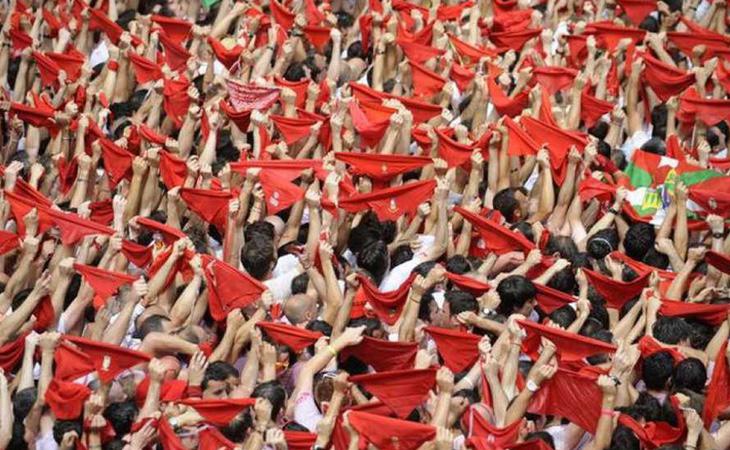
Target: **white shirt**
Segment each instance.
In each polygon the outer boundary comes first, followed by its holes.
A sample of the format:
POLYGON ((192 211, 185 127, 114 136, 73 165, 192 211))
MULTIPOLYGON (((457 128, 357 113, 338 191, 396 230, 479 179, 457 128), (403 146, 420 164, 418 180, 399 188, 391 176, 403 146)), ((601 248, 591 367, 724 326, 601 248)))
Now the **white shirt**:
POLYGON ((393 268, 385 275, 379 286, 379 290, 383 292, 392 291, 398 289, 401 285, 410 275, 414 268, 423 262, 427 261, 428 255, 431 249, 435 244, 435 240, 433 236, 429 235, 419 235, 418 240, 422 245, 415 254, 412 259, 393 268))

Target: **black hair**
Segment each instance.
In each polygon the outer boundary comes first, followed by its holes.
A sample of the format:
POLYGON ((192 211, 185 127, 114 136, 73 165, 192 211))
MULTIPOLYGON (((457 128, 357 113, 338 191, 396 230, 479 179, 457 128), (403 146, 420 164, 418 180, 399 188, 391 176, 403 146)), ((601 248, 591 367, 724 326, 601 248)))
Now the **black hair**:
POLYGON ((504 279, 498 284, 497 289, 500 299, 500 303, 497 308, 498 313, 508 316, 520 309, 529 301, 533 300, 536 295, 536 289, 532 281, 521 275, 512 275, 504 279))
POLYGON ((53 437, 57 444, 61 443, 64 435, 68 432, 76 432, 79 439, 82 435, 82 427, 81 423, 77 420, 57 420, 53 423, 53 437))
POLYGON ((357 262, 358 266, 366 270, 372 277, 376 284, 380 284, 388 268, 389 256, 388 250, 386 244, 381 240, 377 240, 364 247, 357 255, 357 262))
POLYGON ((517 222, 510 227, 510 230, 520 232, 526 238, 530 241, 534 241, 534 235, 531 225, 526 221, 522 220, 517 222))
POLYGON ((667 351, 661 351, 644 358, 642 366, 642 378, 648 389, 657 390, 662 390, 666 388, 673 374, 673 360, 671 354, 667 351))
POLYGON ((658 251, 654 247, 650 247, 642 259, 642 262, 650 266, 657 268, 661 270, 667 270, 669 266, 669 260, 668 256, 658 251))
POLYGON ((37 389, 34 387, 30 387, 16 391, 12 399, 14 419, 22 422, 28 414, 35 403, 37 398, 37 389))
POLYGON ((511 223, 516 220, 515 212, 518 212, 520 207, 519 202, 515 197, 516 189, 512 188, 506 188, 496 193, 493 199, 493 208, 501 213, 507 222, 511 223))
POLYGON ((569 305, 565 305, 553 311, 549 316, 550 320, 555 323, 559 325, 563 328, 567 328, 577 319, 577 315, 574 309, 569 305))
POLYGON ((292 279, 291 286, 291 294, 294 295, 299 294, 306 293, 308 287, 309 281, 309 276, 307 272, 303 272, 292 279))
POLYGON ((390 266, 395 267, 403 263, 410 261, 413 257, 413 252, 409 244, 404 244, 395 248, 392 253, 390 257, 390 266))
POLYGON ((573 293, 577 288, 577 283, 573 272, 571 267, 567 267, 554 274, 547 284, 548 287, 567 293, 573 293))
POLYGON ((250 224, 245 227, 244 232, 244 240, 247 242, 254 240, 258 238, 263 238, 269 241, 273 242, 275 235, 275 229, 273 225, 269 222, 263 220, 259 220, 250 224))
POLYGON ((479 308, 479 305, 474 296, 469 292, 457 290, 446 291, 444 297, 445 301, 449 303, 450 313, 453 316, 457 315, 462 312, 468 311, 477 312, 479 308))
POLYGON ((672 378, 672 387, 674 392, 679 391, 684 389, 688 389, 699 394, 703 392, 707 379, 707 371, 702 361, 696 358, 686 358, 675 366, 672 378))
POLYGON ((109 404, 105 409, 103 413, 104 418, 112 425, 117 436, 121 437, 129 433, 133 424, 136 420, 137 415, 139 410, 134 401, 125 401, 123 402, 114 402, 109 404))
POLYGON ((135 336, 139 339, 144 339, 149 333, 154 332, 161 332, 164 330, 163 321, 170 321, 169 317, 160 314, 156 314, 148 317, 141 323, 137 327, 135 336))
POLYGON ((472 269, 471 265, 468 259, 461 255, 455 255, 448 259, 446 266, 446 270, 451 273, 460 274, 464 274, 470 272, 472 269))
POLYGON ((284 406, 286 399, 286 392, 284 388, 278 380, 274 380, 259 384, 254 390, 251 395, 252 398, 265 398, 272 404, 271 415, 271 419, 275 420, 284 406))
POLYGON ((210 381, 225 381, 231 377, 238 377, 239 373, 237 369, 230 364, 223 361, 216 361, 209 364, 205 371, 201 385, 202 390, 206 390, 210 381))
POLYGON ((655 235, 655 231, 653 225, 641 222, 638 222, 630 226, 626 232, 623 242, 626 255, 640 262, 644 256, 650 249, 654 247, 655 235))
POLYGON ((568 236, 561 236, 551 235, 545 248, 545 253, 549 255, 557 254, 562 258, 572 261, 578 252, 578 248, 572 238, 568 236))
POLYGON ((618 249, 619 237, 615 229, 611 228, 607 228, 599 231, 589 238, 586 248, 587 251, 590 256, 596 259, 602 259, 613 251, 618 249))
POLYGON ((247 240, 241 251, 241 262, 244 268, 251 276, 260 281, 269 273, 275 256, 271 241, 261 240, 247 240))
POLYGON ((605 121, 599 120, 593 126, 588 129, 589 134, 595 137, 599 140, 599 148, 602 141, 605 144, 604 140, 608 133, 609 127, 605 121))
POLYGON ((676 345, 683 341, 688 340, 691 332, 691 328, 683 318, 677 317, 660 316, 655 322, 652 328, 653 336, 655 338, 662 343, 670 345, 676 345))
POLYGON ((293 62, 289 64, 289 65, 283 76, 284 79, 291 82, 296 82, 301 80, 305 78, 306 74, 304 69, 305 65, 301 62, 293 62))
POLYGON ((639 24, 638 28, 646 31, 652 33, 657 33, 660 31, 659 26, 659 22, 655 18, 648 14, 639 24))
POLYGON ((624 425, 618 425, 613 432, 610 445, 608 450, 641 450, 641 443, 632 430, 624 425))
POLYGON ((660 138, 656 137, 652 137, 641 146, 640 149, 647 152, 662 156, 666 155, 666 145, 664 141, 660 138))
POLYGON ((551 434, 545 431, 536 431, 528 433, 525 437, 525 441, 528 442, 538 440, 542 441, 550 447, 550 448, 555 449, 554 439, 551 434))

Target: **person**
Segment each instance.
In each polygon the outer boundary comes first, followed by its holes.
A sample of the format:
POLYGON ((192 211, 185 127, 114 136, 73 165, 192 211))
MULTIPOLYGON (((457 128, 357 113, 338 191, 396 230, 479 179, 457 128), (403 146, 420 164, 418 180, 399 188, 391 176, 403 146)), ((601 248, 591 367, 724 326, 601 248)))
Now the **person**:
POLYGON ((0 182, 0 449, 89 450, 501 449, 618 450, 650 448, 730 449, 729 364, 730 238, 727 233, 730 117, 727 4, 723 1, 604 2, 407 0, 106 0, 13 0, 0 2, 0 182))

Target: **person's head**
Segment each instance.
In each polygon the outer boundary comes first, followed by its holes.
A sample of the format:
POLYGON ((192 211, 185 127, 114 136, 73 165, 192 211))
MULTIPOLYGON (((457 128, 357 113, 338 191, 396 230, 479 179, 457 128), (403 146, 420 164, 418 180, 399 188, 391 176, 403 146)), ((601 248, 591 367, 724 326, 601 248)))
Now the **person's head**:
POLYGON ((444 307, 448 309, 448 314, 451 316, 453 325, 457 325, 456 316, 461 313, 466 311, 477 312, 479 308, 478 303, 473 295, 469 292, 457 290, 450 290, 445 293, 444 298, 445 300, 444 307))
POLYGON ((523 189, 507 188, 496 193, 493 199, 493 206, 495 210, 499 211, 508 223, 514 223, 526 217, 528 206, 528 197, 523 189))
POLYGON ((497 312, 506 316, 517 313, 529 316, 533 309, 535 304, 536 289, 533 283, 526 277, 519 275, 511 275, 500 281, 497 287, 497 292, 500 298, 500 303, 497 308, 497 312))
POLYGON ((554 274, 548 283, 548 287, 567 293, 573 293, 577 287, 577 283, 573 272, 571 267, 567 267, 554 274))
POLYGON ((577 315, 574 309, 570 305, 566 305, 555 310, 549 314, 549 319, 558 325, 562 328, 566 329, 577 319, 577 315))
POLYGON ((657 268, 661 270, 667 270, 669 267, 669 260, 668 256, 658 251, 652 246, 646 253, 642 259, 642 262, 650 266, 657 268))
POLYGON ((265 398, 272 404, 271 415, 271 420, 276 421, 286 402, 286 391, 278 380, 270 381, 259 384, 254 390, 251 395, 252 398, 265 398))
POLYGON ((563 236, 551 235, 548 241, 544 251, 546 254, 572 261, 578 252, 578 248, 572 238, 568 236, 563 236))
POLYGON ((631 429, 623 425, 618 425, 614 430, 611 439, 609 450, 641 450, 641 441, 639 440, 631 429))
POLYGON ((372 242, 364 247, 357 255, 357 263, 359 267, 367 271, 372 277, 376 284, 379 284, 382 280, 389 267, 389 255, 387 247, 384 241, 380 240, 372 242))
POLYGON ((405 244, 399 246, 395 248, 390 257, 390 267, 395 267, 412 259, 414 254, 412 249, 409 244, 405 244))
POLYGON ((79 438, 82 436, 82 427, 81 423, 77 420, 56 420, 53 425, 53 437, 57 444, 61 443, 65 434, 71 432, 75 432, 79 438))
POLYGON ((296 326, 299 325, 304 326, 310 321, 316 318, 318 310, 316 299, 306 294, 296 294, 285 300, 283 307, 283 311, 287 319, 291 324, 296 326))
POLYGON ((231 386, 237 383, 239 374, 236 368, 229 364, 221 361, 217 361, 212 363, 206 368, 201 386, 204 399, 227 399, 231 390, 231 386))
POLYGON ((275 261, 275 256, 273 248, 269 242, 258 240, 247 240, 241 251, 241 262, 245 270, 253 277, 258 280, 265 280, 270 274, 273 269, 275 261))
POLYGON ((136 328, 138 339, 144 339, 150 332, 168 332, 172 327, 172 323, 168 317, 161 314, 154 314, 144 319, 136 328))
POLYGON ((139 410, 134 401, 112 402, 106 407, 103 413, 104 418, 111 424, 118 437, 124 436, 130 432, 132 425, 135 421, 139 410))
POLYGON ((461 255, 455 255, 448 259, 446 266, 446 270, 451 273, 460 274, 464 274, 472 270, 471 264, 467 258, 461 255))
POLYGON ((662 391, 668 388, 673 372, 674 364, 672 356, 668 351, 660 351, 649 356, 644 359, 642 365, 642 378, 648 390, 662 391))
POLYGON ((291 286, 291 292, 293 295, 300 294, 306 294, 308 290, 309 286, 309 276, 305 271, 292 279, 291 286))
POLYGON ((697 393, 703 393, 705 385, 707 381, 707 371, 705 366, 699 359, 691 357, 685 359, 677 364, 674 370, 672 378, 672 389, 676 392, 687 389, 697 393))
POLYGON ((37 389, 34 387, 28 387, 17 391, 12 397, 13 413, 15 419, 22 422, 28 414, 35 403, 37 398, 37 389))
POLYGON ((665 344, 672 345, 689 345, 689 343, 691 328, 683 318, 662 316, 656 320, 652 328, 653 336, 659 341, 665 344))
POLYGON ((655 231, 653 226, 646 223, 638 222, 638 223, 631 225, 626 232, 623 243, 626 254, 630 257, 638 261, 642 260, 644 256, 650 249, 654 247, 655 235, 655 231))
POLYGON ((666 155, 666 146, 663 139, 657 137, 653 137, 650 139, 641 146, 641 150, 658 155, 662 156, 666 155))
POLYGON ((599 231, 589 238, 586 249, 590 256, 596 259, 602 259, 612 252, 618 249, 619 236, 615 229, 608 228, 599 231))

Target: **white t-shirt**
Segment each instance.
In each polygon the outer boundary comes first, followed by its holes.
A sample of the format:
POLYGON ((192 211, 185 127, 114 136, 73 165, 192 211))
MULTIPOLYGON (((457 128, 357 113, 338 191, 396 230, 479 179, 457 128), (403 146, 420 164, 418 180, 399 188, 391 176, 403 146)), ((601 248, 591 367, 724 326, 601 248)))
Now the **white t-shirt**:
POLYGON ((627 161, 631 160, 634 150, 638 149, 649 140, 651 139, 651 134, 645 130, 642 129, 637 131, 631 136, 626 140, 620 148, 626 157, 627 161))
POLYGON ((385 275, 379 286, 380 291, 386 292, 398 289, 404 281, 408 278, 415 267, 427 260, 429 252, 435 244, 435 238, 431 235, 419 235, 417 238, 421 245, 417 252, 414 254, 412 259, 393 268, 385 275))
POLYGON ((311 432, 316 432, 316 426, 322 419, 322 415, 315 403, 312 393, 308 391, 299 392, 294 409, 294 421, 306 427, 311 432))

